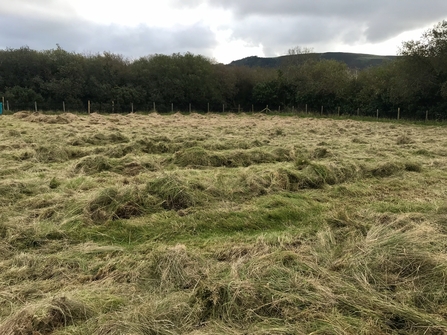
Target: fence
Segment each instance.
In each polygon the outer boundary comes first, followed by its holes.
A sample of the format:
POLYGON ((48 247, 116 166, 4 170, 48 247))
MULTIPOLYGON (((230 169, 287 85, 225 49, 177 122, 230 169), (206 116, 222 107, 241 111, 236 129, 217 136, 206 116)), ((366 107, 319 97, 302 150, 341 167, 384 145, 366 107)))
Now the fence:
POLYGON ((311 114, 317 116, 352 116, 382 119, 404 119, 432 121, 444 121, 447 116, 442 114, 421 110, 411 115, 406 115, 404 110, 398 107, 392 110, 374 110, 357 108, 343 109, 337 106, 319 106, 304 104, 305 105, 289 106, 280 105, 276 106, 255 104, 247 105, 233 105, 214 103, 202 103, 176 104, 172 103, 168 104, 164 103, 157 104, 156 102, 148 103, 133 103, 123 104, 115 101, 107 102, 96 102, 88 101, 84 103, 79 101, 65 102, 32 102, 24 103, 6 100, 2 96, 2 103, 4 113, 21 111, 50 112, 79 112, 90 113, 94 112, 105 113, 123 113, 146 112, 172 113, 177 111, 184 112, 213 112, 252 113, 256 112, 273 113, 297 113, 311 114))

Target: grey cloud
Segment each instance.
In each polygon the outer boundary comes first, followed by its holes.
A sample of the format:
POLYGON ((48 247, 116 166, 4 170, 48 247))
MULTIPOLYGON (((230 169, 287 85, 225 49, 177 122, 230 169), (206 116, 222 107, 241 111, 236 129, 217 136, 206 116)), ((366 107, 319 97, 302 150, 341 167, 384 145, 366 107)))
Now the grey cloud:
POLYGON ((50 19, 65 18, 73 16, 73 9, 67 1, 59 0, 17 0, 11 1, 0 0, 0 15, 11 15, 15 16, 19 15, 25 18, 29 17, 34 18, 43 18, 50 19))
MULTIPOLYGON (((234 38, 240 38, 254 44, 262 44, 277 52, 282 48, 299 44, 319 44, 341 42, 348 44, 356 44, 360 41, 374 43, 382 42, 399 34, 406 31, 421 28, 447 18, 447 0, 415 0, 411 1, 395 0, 313 0, 265 0, 261 1, 245 0, 201 0, 211 6, 226 9, 234 13, 234 21, 231 26, 234 38)), ((197 0, 181 0, 183 6, 188 5, 192 7, 197 5, 197 0)))
POLYGON ((26 45, 33 49, 39 50, 55 48, 57 43, 67 51, 94 53, 106 51, 118 53, 131 58, 157 53, 163 53, 168 54, 178 52, 189 52, 211 56, 216 43, 215 37, 209 28, 199 24, 187 27, 177 26, 170 28, 154 28, 142 25, 133 28, 116 25, 105 26, 78 19, 67 20, 47 19, 6 15, 0 14, 0 20, 4 28, 0 32, 0 48, 16 48, 26 45))

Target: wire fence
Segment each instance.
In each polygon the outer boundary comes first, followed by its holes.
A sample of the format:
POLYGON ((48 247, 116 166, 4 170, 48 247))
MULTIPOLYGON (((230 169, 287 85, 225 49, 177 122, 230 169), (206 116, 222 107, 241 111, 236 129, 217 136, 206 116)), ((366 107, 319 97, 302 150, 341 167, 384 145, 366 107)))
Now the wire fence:
POLYGON ((185 104, 163 103, 151 102, 153 103, 123 103, 111 101, 109 102, 95 102, 91 101, 83 102, 79 101, 65 102, 26 102, 6 101, 2 98, 3 110, 4 114, 22 111, 47 112, 104 113, 130 113, 137 112, 148 113, 152 112, 165 113, 176 113, 174 112, 190 113, 195 112, 202 113, 206 112, 241 113, 250 113, 261 112, 268 113, 311 114, 317 116, 353 116, 382 119, 405 119, 423 121, 445 121, 447 116, 443 114, 432 112, 422 109, 416 112, 407 113, 400 108, 396 108, 389 110, 383 110, 367 108, 343 108, 331 105, 324 106, 324 105, 319 106, 308 104, 301 104, 294 106, 277 105, 279 106, 254 104, 234 105, 215 103, 193 103, 185 104))

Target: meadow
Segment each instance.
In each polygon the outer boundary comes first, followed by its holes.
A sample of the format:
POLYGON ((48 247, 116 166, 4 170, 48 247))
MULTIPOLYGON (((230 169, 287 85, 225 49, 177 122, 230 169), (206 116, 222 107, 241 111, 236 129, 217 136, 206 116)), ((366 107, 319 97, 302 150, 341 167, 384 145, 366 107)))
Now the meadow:
POLYGON ((233 334, 447 334, 447 127, 439 125, 252 114, 205 114, 139 115, 62 114, 54 115, 21 112, 0 116, 0 335, 72 335, 233 334))

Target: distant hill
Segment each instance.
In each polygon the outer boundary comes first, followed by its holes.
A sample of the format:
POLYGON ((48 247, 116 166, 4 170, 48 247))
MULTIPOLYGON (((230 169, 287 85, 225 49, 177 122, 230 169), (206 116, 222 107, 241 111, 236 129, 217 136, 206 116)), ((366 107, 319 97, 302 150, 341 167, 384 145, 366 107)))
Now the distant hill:
POLYGON ((387 61, 395 60, 399 56, 382 56, 366 54, 335 52, 328 52, 326 53, 314 53, 308 54, 288 55, 276 57, 269 57, 265 58, 261 57, 253 56, 234 61, 229 64, 231 66, 264 67, 262 68, 275 68, 285 64, 298 64, 310 59, 321 59, 334 60, 346 63, 349 68, 356 69, 362 69, 380 65, 387 61))

